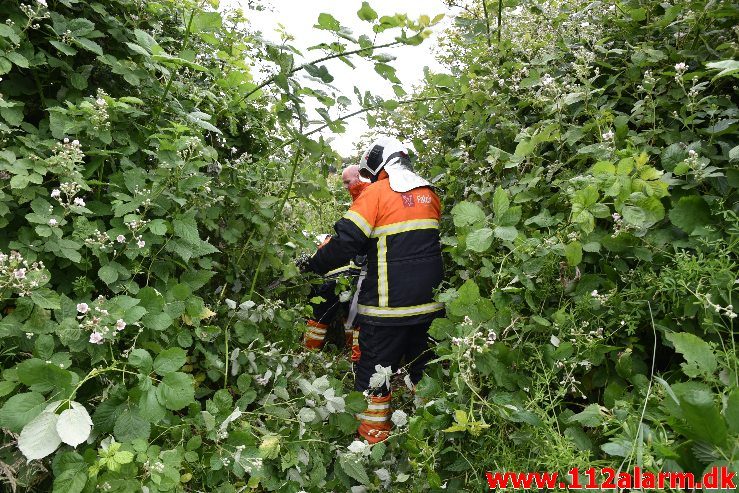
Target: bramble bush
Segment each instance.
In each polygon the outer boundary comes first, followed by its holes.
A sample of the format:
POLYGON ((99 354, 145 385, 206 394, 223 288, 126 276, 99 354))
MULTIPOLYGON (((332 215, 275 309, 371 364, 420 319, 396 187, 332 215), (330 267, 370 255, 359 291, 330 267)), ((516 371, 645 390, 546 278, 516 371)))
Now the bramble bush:
MULTIPOLYGON (((321 14, 317 25, 331 40, 319 47, 321 61, 296 66, 299 53, 288 41, 274 46, 246 28, 242 14, 218 10, 212 1, 83 2, 70 0, 28 2, 0 1, 0 140, 0 332, 3 373, 0 382, 1 469, 3 480, 12 490, 97 491, 234 491, 238 488, 288 491, 328 489, 366 475, 353 453, 345 451, 357 428, 354 413, 364 408, 364 396, 346 391, 348 363, 333 354, 305 355, 298 351, 307 285, 299 279, 292 260, 296 250, 314 248, 312 238, 303 235, 288 212, 293 208, 311 211, 317 199, 338 210, 326 185, 325 168, 341 161, 317 132, 325 126, 340 132, 342 118, 330 119, 327 111, 347 107, 349 99, 335 94, 325 62, 362 57, 373 62, 381 75, 398 84, 384 47, 423 42, 432 20, 379 15, 367 4, 358 11, 375 37, 354 35, 329 14, 321 14), (319 114, 328 119, 317 127, 308 117, 304 99, 316 99, 319 114), (265 287, 277 277, 285 283, 270 293, 265 287), (268 73, 255 81, 254 61, 268 73)), ((368 108, 383 102, 368 93, 359 101, 368 108)))
POLYGON ((439 19, 381 16, 365 1, 358 7, 369 33, 356 36, 330 14, 321 14, 315 27, 327 34, 315 62, 298 64, 300 54, 287 37, 277 46, 244 27, 242 14, 218 10, 217 2, 186 0, 83 2, 75 0, 0 1, 0 317, 0 428, 0 475, 12 490, 83 492, 101 491, 475 491, 487 487, 483 471, 544 470, 565 473, 574 466, 702 472, 718 464, 738 471, 739 373, 734 331, 738 233, 737 8, 725 2, 628 0, 616 3, 573 0, 447 2, 465 7, 444 36, 439 56, 448 72, 428 74, 416 94, 405 94, 385 47, 420 44, 439 19), (340 162, 318 130, 342 131, 345 119, 364 112, 370 124, 415 144, 418 168, 438 185, 445 207, 443 238, 447 276, 437 296, 447 304, 447 316, 433 324, 437 358, 413 394, 394 376, 394 436, 374 447, 353 439, 365 396, 351 391, 353 377, 346 356, 333 350, 307 354, 300 350, 309 280, 299 276, 292 258, 314 247, 312 235, 326 232, 347 201, 326 171, 340 162), (398 100, 385 100, 356 88, 359 111, 342 115, 351 101, 331 87, 330 63, 352 63, 354 57, 366 58, 393 87, 398 100), (317 104, 320 121, 311 120, 307 100, 317 104))
POLYGON ((427 74, 427 84, 417 96, 449 94, 455 99, 407 107, 381 117, 382 123, 415 144, 426 173, 434 178, 450 211, 446 223, 447 282, 438 297, 447 303, 447 318, 436 322, 431 332, 440 342, 436 352, 451 366, 447 372, 437 367, 425 382, 435 403, 411 420, 409 436, 419 443, 417 453, 436 460, 420 464, 449 489, 486 486, 480 471, 558 471, 564 478, 571 467, 608 466, 627 473, 636 465, 652 471, 691 471, 698 476, 715 465, 739 470, 739 379, 735 335, 737 276, 739 157, 737 90, 739 36, 736 5, 710 1, 658 2, 632 0, 623 2, 462 2, 466 8, 444 39, 442 54, 450 73, 427 74), (454 412, 454 426, 443 430, 454 412))

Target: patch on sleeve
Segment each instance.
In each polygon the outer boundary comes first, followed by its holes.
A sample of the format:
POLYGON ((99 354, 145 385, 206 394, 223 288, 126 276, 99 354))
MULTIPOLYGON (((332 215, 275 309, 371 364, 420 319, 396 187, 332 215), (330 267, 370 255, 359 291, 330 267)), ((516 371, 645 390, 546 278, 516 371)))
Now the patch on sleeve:
POLYGON ((404 207, 415 207, 415 202, 414 197, 412 193, 403 193, 401 195, 404 207))

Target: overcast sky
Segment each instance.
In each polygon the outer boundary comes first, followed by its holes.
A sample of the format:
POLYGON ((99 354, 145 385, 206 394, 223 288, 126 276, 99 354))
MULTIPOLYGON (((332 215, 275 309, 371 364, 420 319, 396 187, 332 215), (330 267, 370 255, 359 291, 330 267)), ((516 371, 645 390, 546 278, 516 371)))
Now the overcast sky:
MULTIPOLYGON (((357 13, 362 4, 362 0, 272 0, 265 2, 271 6, 271 11, 258 12, 250 11, 245 12, 254 28, 260 30, 267 39, 276 42, 281 39, 277 31, 279 24, 283 25, 286 31, 295 37, 294 45, 306 54, 308 60, 324 56, 321 51, 307 52, 307 48, 319 43, 333 40, 331 32, 313 28, 321 12, 331 13, 343 26, 350 28, 357 37, 361 34, 373 35, 370 24, 359 19, 357 13)), ((380 16, 405 13, 414 20, 424 13, 433 19, 437 14, 446 13, 445 19, 433 28, 435 35, 420 46, 406 46, 382 50, 397 57, 391 64, 396 68, 398 76, 409 94, 413 85, 422 82, 424 65, 432 69, 439 68, 431 51, 436 42, 434 37, 452 20, 448 9, 441 0, 371 0, 370 4, 380 16)), ((375 73, 373 64, 360 62, 356 59, 357 69, 352 69, 339 60, 332 60, 327 67, 335 78, 333 85, 343 94, 355 102, 354 86, 358 86, 362 92, 367 91, 388 98, 395 97, 390 83, 375 73)), ((351 154, 359 137, 368 127, 364 117, 355 117, 348 121, 346 133, 337 135, 332 143, 333 148, 344 156, 351 154)), ((246 0, 228 0, 221 3, 233 6, 247 4, 246 0)), ((393 37, 385 32, 378 36, 378 42, 391 41, 393 37)), ((334 118, 340 114, 336 111, 330 114, 334 118)), ((360 108, 356 106, 349 109, 351 111, 360 108)), ((328 131, 325 138, 332 136, 328 131)), ((318 115, 311 115, 318 120, 318 115)))

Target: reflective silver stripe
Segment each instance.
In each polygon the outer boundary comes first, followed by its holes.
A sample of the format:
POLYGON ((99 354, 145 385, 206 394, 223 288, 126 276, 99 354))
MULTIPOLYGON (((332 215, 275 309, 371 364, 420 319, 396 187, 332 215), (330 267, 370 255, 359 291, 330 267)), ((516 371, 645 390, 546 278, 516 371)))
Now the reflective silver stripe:
POLYGON ((320 329, 313 327, 308 330, 309 333, 321 334, 325 334, 326 333, 326 329, 320 329))
POLYGON ((418 220, 412 220, 395 223, 383 226, 377 227, 372 231, 371 237, 377 237, 415 230, 428 229, 439 229, 439 221, 435 219, 420 219, 418 220))
POLYGON ((390 416, 378 417, 374 416, 370 416, 362 414, 358 414, 357 418, 363 421, 382 422, 390 421, 390 416))
POLYGON ((353 326, 356 318, 357 312, 358 299, 362 284, 367 274, 367 268, 365 265, 361 270, 357 283, 356 289, 350 305, 350 307, 346 322, 345 323, 345 327, 349 327, 353 326))
POLYGON ((379 307, 387 307, 389 303, 388 267, 387 260, 387 236, 380 236, 378 242, 378 285, 379 307))
POLYGON ((372 233, 372 227, 365 218, 355 211, 349 210, 343 217, 347 219, 354 223, 365 235, 365 236, 370 237, 372 233))
POLYGON ((324 339, 324 335, 317 335, 309 333, 307 333, 306 336, 307 338, 315 340, 322 340, 324 339))
POLYGON ((367 408, 368 411, 382 410, 391 408, 390 407, 390 403, 386 403, 382 404, 369 404, 367 408))
POLYGON ((362 305, 358 305, 358 313, 364 315, 378 317, 398 317, 418 315, 431 313, 442 310, 445 307, 443 303, 434 302, 410 307, 381 307, 362 305))

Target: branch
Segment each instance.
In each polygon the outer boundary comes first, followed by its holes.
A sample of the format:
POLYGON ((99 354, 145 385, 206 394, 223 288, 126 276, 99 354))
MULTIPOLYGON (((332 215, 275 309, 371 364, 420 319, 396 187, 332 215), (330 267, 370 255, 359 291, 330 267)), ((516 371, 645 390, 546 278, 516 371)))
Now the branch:
MULTIPOLYGON (((319 132, 335 124, 349 119, 355 116, 374 110, 381 108, 381 104, 380 104, 358 110, 340 117, 316 128, 304 134, 286 141, 271 148, 269 150, 266 154, 268 156, 272 155, 274 151, 283 148, 296 142, 301 138, 304 138, 319 132)), ((444 99, 441 95, 436 97, 416 98, 397 102, 400 105, 411 104, 411 103, 444 99)), ((459 96, 457 93, 449 96, 454 97, 459 96)))
POLYGON ((487 4, 487 0, 482 0, 482 3, 485 20, 486 26, 486 39, 488 48, 492 47, 491 46, 491 36, 490 23, 488 13, 487 4))
MULTIPOLYGON (((303 64, 291 70, 287 74, 288 76, 306 68, 307 66, 337 58, 353 55, 368 51, 394 46, 400 44, 404 44, 400 41, 395 41, 380 45, 374 45, 370 47, 358 49, 346 52, 332 54, 303 64)), ((278 73, 261 83, 242 97, 236 102, 237 104, 247 99, 252 95, 275 81, 280 74, 278 73)))

